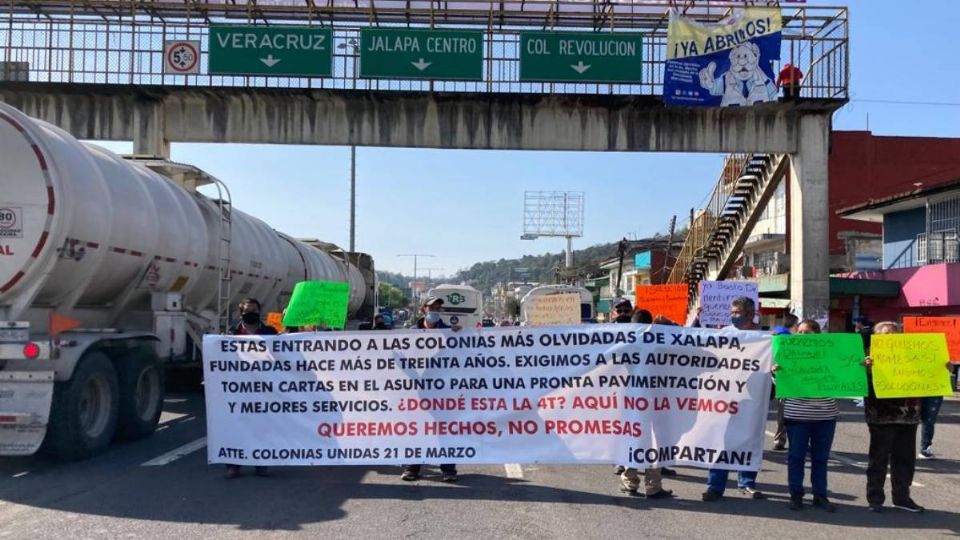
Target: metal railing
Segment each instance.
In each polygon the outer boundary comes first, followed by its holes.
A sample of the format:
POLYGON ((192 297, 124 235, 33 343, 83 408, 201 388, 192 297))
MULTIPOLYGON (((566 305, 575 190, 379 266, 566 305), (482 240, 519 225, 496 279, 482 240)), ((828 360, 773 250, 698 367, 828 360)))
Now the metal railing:
POLYGON ((916 236, 916 265, 922 265, 960 262, 960 238, 955 230, 921 233, 916 236))
POLYGON ((735 153, 726 157, 720 176, 704 207, 698 211, 690 225, 686 239, 668 278, 668 283, 686 283, 686 273, 696 259, 704 257, 704 251, 713 234, 716 230, 719 219, 723 214, 736 187, 738 181, 750 161, 752 154, 746 153, 735 153))
MULTIPOLYGON (((429 2, 430 8, 410 6, 428 2, 322 2, 311 0, 227 4, 210 0, 191 0, 181 3, 138 0, 30 1, 0 0, 0 63, 28 63, 27 77, 33 82, 222 87, 350 89, 365 90, 569 94, 662 95, 666 54, 668 9, 664 2, 637 0, 630 2, 536 1, 502 3, 465 0, 458 2, 429 2), (485 32, 482 81, 434 81, 367 79, 359 77, 359 29, 369 26, 423 28, 471 28, 485 32), (536 83, 519 81, 519 35, 522 30, 567 29, 643 32, 641 82, 628 84, 536 83), (333 28, 333 69, 330 77, 219 76, 205 73, 209 57, 209 25, 213 23, 318 26, 333 28), (164 73, 163 50, 165 40, 199 40, 201 73, 186 75, 164 73)), ((781 66, 791 63, 805 72, 800 97, 844 99, 848 98, 849 60, 847 8, 846 7, 784 7, 781 66)), ((712 2, 706 8, 689 9, 697 2, 687 1, 689 15, 712 22, 727 14, 736 3, 712 2)), ((22 76, 22 64, 16 64, 18 76, 22 76)))

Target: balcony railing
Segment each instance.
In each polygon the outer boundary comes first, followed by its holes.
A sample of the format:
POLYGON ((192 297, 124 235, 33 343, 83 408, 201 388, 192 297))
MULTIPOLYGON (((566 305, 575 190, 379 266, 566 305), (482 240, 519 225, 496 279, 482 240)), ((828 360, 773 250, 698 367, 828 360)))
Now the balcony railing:
MULTIPOLYGON (((662 0, 528 0, 524 2, 497 2, 474 0, 434 2, 399 0, 259 0, 191 0, 184 2, 128 0, 40 0, 0 2, 0 66, 0 78, 37 82, 222 87, 357 89, 362 90, 561 94, 662 95, 667 44, 668 4, 662 0), (359 30, 371 26, 379 27, 473 29, 485 32, 482 81, 448 81, 365 79, 359 76, 359 30), (641 82, 626 84, 520 82, 519 76, 520 32, 528 30, 562 30, 643 33, 641 82), (226 76, 207 74, 210 24, 288 25, 324 27, 333 29, 333 65, 330 77, 226 76), (166 40, 199 40, 201 73, 184 75, 164 73, 163 49, 166 40)), ((800 98, 848 99, 849 70, 848 15, 846 7, 783 6, 781 65, 792 64, 804 72, 800 98)), ((688 16, 703 22, 716 22, 743 2, 687 0, 681 3, 688 16)))
POLYGON ((931 233, 921 233, 916 236, 916 264, 921 265, 960 262, 960 242, 956 229, 931 233))

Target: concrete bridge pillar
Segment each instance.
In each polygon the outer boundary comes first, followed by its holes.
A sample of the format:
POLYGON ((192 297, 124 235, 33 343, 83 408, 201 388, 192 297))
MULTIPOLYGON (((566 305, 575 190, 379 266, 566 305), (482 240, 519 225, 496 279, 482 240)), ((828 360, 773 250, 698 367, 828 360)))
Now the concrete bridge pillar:
POLYGON ((830 301, 829 278, 829 224, 828 157, 831 122, 830 113, 808 114, 799 115, 797 121, 797 151, 790 154, 789 194, 790 236, 790 296, 792 311, 802 318, 827 319, 829 315, 830 301))
POLYGON ((164 107, 162 101, 136 103, 132 120, 133 153, 137 155, 148 155, 170 159, 170 142, 166 137, 164 107))

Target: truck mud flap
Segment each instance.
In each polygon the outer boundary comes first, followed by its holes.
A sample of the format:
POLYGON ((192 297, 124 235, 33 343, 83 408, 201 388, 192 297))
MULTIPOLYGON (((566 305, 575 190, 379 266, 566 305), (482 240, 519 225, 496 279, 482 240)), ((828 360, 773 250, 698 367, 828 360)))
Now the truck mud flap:
POLYGON ((22 372, 0 372, 0 456, 30 455, 37 452, 45 436, 49 419, 54 388, 54 371, 22 372))

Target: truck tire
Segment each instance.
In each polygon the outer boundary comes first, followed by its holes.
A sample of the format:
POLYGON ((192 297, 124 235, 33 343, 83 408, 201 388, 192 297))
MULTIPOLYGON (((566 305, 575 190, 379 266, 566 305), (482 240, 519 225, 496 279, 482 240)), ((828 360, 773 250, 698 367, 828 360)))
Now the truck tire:
POLYGON ((162 411, 164 390, 164 374, 159 359, 152 351, 138 350, 119 359, 117 365, 119 378, 119 421, 117 434, 119 439, 132 440, 147 437, 155 431, 162 411))
POLYGON ((70 380, 56 385, 46 440, 49 451, 61 459, 71 461, 85 459, 102 451, 109 445, 115 434, 118 418, 119 393, 117 375, 109 358, 101 352, 89 352, 82 357, 70 380))

